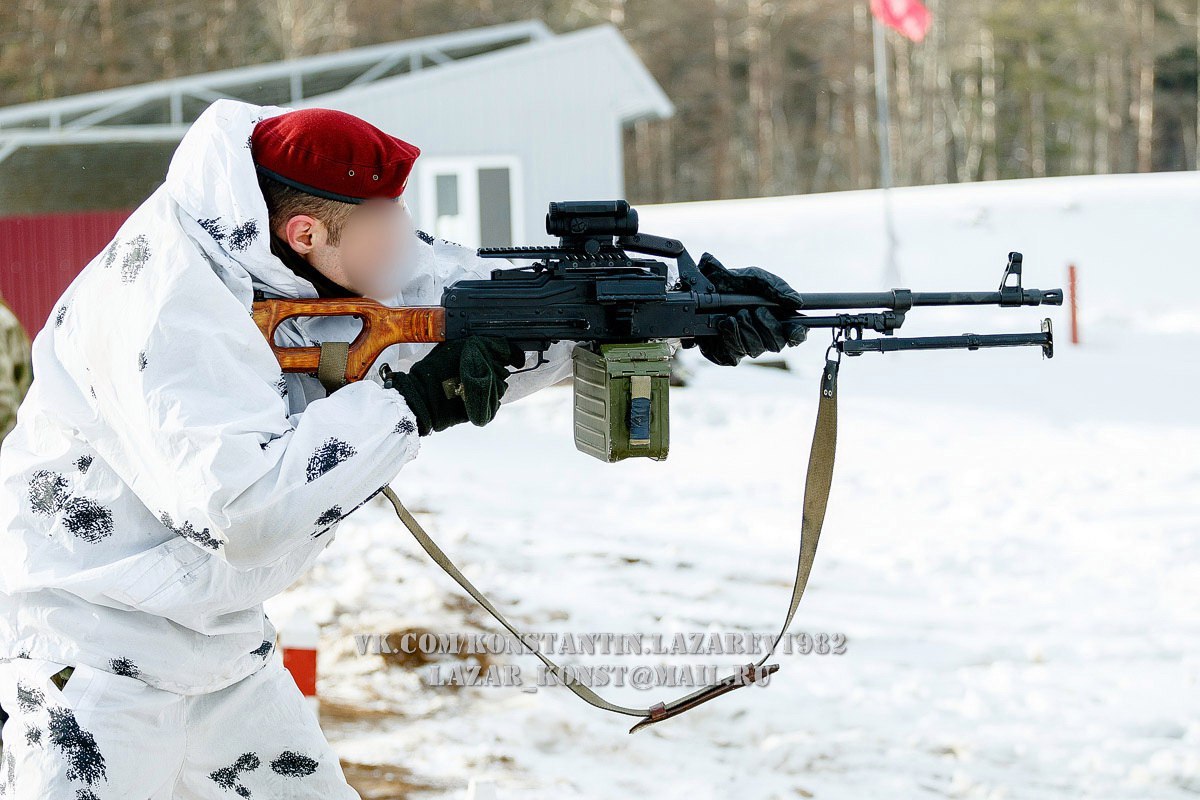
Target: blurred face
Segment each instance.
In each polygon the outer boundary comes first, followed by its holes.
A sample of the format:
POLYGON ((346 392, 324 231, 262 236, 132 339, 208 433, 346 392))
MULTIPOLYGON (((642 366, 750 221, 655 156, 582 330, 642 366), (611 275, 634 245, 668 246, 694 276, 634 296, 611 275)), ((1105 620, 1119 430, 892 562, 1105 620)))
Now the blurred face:
POLYGON ((305 215, 294 216, 287 223, 286 240, 317 269, 332 280, 364 297, 383 300, 395 295, 408 275, 406 267, 415 233, 412 219, 403 197, 395 199, 373 198, 355 206, 345 222, 337 245, 330 244, 327 229, 319 219, 305 215))
POLYGON ((414 233, 412 218, 402 197, 397 199, 374 198, 361 203, 351 214, 343 227, 338 248, 338 257, 347 280, 346 286, 366 297, 387 297, 399 290, 404 275, 403 270, 414 233))

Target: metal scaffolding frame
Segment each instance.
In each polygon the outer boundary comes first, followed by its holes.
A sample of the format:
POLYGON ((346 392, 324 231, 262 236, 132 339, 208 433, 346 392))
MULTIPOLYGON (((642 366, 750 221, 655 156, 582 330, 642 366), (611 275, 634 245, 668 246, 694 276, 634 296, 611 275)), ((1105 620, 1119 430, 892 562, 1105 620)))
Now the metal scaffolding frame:
POLYGON ((310 98, 330 94, 477 55, 555 37, 552 31, 540 20, 529 20, 457 32, 363 47, 338 52, 176 78, 0 108, 0 163, 21 147, 118 142, 174 142, 180 141, 193 120, 214 100, 227 98, 265 105, 293 105, 310 98), (306 82, 317 89, 306 94, 306 82))

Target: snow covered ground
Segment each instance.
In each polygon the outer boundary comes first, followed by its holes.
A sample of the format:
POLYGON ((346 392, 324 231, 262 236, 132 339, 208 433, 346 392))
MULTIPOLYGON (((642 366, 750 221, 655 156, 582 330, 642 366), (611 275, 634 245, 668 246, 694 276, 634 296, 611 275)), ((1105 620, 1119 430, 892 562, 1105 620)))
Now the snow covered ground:
MULTIPOLYGON (((915 310, 901 335, 1036 330, 1041 315, 1054 317, 1060 344, 1052 361, 1033 348, 878 354, 842 360, 837 461, 829 509, 812 579, 790 630, 847 636, 844 655, 781 653, 770 686, 744 688, 631 737, 631 719, 590 708, 563 687, 429 687, 421 659, 358 654, 354 634, 501 630, 428 558, 383 501, 366 505, 346 521, 313 573, 267 607, 275 620, 304 605, 322 623, 321 680, 325 728, 366 797, 460 798, 470 777, 492 781, 497 798, 747 797, 1186 798, 1200 793, 1200 425, 1196 411, 1200 318, 1191 299, 1200 288, 1195 220, 1200 218, 1200 176, 1180 174, 1044 180, 897 190, 903 285, 916 290, 996 288, 1008 249, 1025 252, 1026 287, 1065 287, 1067 262, 1080 265, 1083 347, 1068 345, 1066 309, 915 310)), ((785 353, 790 370, 716 367, 683 350, 693 381, 672 391, 670 457, 603 464, 573 449, 569 387, 553 387, 506 407, 486 429, 463 425, 429 438, 392 486, 464 572, 524 631, 568 633, 776 632, 785 612, 794 573, 803 483, 827 333, 785 353)), ((681 237, 697 257, 707 248, 731 267, 755 264, 777 271, 802 291, 882 289, 877 192, 642 208, 642 231, 681 237)), ((746 655, 554 655, 580 665, 720 664, 727 675, 746 655)), ((597 686, 613 702, 644 707, 692 689, 597 686)), ((535 683, 538 661, 528 654, 495 657, 535 683)))

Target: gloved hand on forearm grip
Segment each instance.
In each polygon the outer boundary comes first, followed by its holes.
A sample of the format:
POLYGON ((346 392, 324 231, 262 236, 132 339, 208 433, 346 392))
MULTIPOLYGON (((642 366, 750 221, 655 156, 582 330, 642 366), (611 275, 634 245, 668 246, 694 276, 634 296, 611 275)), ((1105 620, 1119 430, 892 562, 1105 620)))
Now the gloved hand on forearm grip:
MULTIPOLYGON (((806 340, 808 328, 797 321, 780 321, 767 307, 742 308, 733 314, 727 314, 716 323, 717 333, 698 337, 683 343, 685 347, 696 346, 708 361, 725 366, 735 366, 743 356, 756 357, 766 351, 779 352, 784 346, 800 344, 806 340)), ((799 311, 802 304, 801 296, 777 275, 757 267, 727 270, 712 254, 704 253, 696 267, 712 282, 717 292, 724 294, 751 294, 779 304, 783 312, 799 311)))
POLYGON ((466 338, 439 343, 407 372, 392 372, 386 364, 382 370, 384 386, 399 391, 417 418, 418 434, 422 436, 468 421, 478 426, 484 426, 494 418, 507 387, 508 366, 524 367, 525 351, 502 337, 474 335, 466 338))

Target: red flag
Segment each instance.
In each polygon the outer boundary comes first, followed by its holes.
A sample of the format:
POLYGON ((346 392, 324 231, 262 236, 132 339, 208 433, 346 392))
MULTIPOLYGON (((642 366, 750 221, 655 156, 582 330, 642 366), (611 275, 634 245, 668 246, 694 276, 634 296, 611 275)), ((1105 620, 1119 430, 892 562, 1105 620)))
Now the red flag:
POLYGON ((893 28, 914 42, 922 41, 931 23, 931 12, 918 0, 871 0, 870 4, 871 12, 880 22, 893 28))

